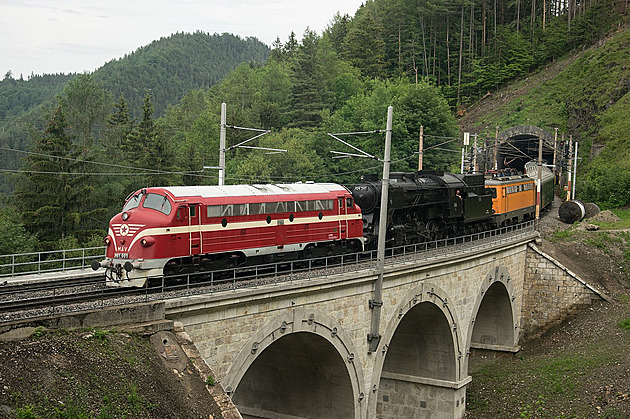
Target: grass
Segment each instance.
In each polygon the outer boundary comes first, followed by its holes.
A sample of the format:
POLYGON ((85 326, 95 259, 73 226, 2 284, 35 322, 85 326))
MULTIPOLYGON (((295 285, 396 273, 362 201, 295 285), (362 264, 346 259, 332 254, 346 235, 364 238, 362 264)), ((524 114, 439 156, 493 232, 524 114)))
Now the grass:
POLYGON ((623 329, 626 330, 630 331, 630 318, 626 318, 618 323, 618 326, 623 329))
POLYGON ((623 244, 623 239, 614 235, 604 231, 605 232, 598 232, 589 236, 585 241, 587 245, 601 249, 605 252, 609 252, 609 246, 612 244, 623 244))
POLYGON ((588 401, 580 401, 579 395, 584 389, 584 377, 593 373, 600 367, 614 363, 619 354, 617 350, 603 343, 594 343, 585 348, 575 349, 560 356, 542 359, 538 356, 495 359, 480 367, 473 367, 470 372, 474 379, 468 395, 467 411, 485 413, 494 409, 497 395, 503 395, 520 418, 545 417, 563 417, 550 414, 559 410, 571 417, 582 417, 583 412, 589 411, 588 401), (569 406, 555 406, 556 400, 569 400, 576 400, 569 406))
POLYGON ((574 238, 576 232, 572 229, 568 229, 566 230, 558 230, 553 233, 550 238, 551 242, 555 243, 563 241, 569 241, 574 238))

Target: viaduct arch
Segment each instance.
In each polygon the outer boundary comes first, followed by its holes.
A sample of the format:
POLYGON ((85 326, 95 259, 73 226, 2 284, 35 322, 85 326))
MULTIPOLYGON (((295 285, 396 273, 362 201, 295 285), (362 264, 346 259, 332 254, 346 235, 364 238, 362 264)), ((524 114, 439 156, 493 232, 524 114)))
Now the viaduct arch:
POLYGON ((361 403, 365 397, 362 387, 363 379, 362 372, 354 362, 356 350, 350 338, 337 321, 319 310, 296 309, 276 317, 250 339, 236 359, 224 381, 236 383, 226 389, 244 418, 272 417, 279 414, 291 417, 302 417, 361 418, 361 403))

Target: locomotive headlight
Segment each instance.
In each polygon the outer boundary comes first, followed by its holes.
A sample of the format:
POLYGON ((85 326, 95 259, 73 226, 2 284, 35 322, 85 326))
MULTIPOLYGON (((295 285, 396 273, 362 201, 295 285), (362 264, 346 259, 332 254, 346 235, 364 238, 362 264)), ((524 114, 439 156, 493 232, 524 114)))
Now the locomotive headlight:
POLYGON ((108 235, 107 237, 105 237, 103 241, 106 246, 109 246, 111 242, 111 240, 108 235))
POLYGON ((152 246, 155 242, 155 239, 152 237, 147 237, 140 240, 140 244, 144 247, 148 247, 152 246))
POLYGON ((127 221, 129 218, 129 214, 127 212, 123 212, 122 215, 122 219, 123 221, 127 221))

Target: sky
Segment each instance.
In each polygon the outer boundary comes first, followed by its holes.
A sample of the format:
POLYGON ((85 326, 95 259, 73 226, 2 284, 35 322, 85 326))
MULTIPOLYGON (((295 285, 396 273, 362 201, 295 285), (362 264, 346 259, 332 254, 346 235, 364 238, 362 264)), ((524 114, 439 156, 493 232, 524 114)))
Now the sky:
POLYGON ((231 33, 245 37, 255 37, 269 46, 279 37, 284 43, 293 30, 299 40, 307 27, 321 34, 337 12, 353 16, 364 0, 125 0, 0 0, 0 80, 10 70, 16 79, 22 75, 25 79, 32 74, 77 73, 93 71, 112 59, 119 58, 153 41, 176 32, 193 32, 199 30, 209 33, 231 33))

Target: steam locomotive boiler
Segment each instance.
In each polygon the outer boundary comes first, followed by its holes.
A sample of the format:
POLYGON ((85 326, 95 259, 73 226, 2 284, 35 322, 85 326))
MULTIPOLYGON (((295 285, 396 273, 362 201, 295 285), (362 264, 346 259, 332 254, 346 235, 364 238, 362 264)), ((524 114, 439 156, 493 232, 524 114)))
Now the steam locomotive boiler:
MULTIPOLYGON (((391 173, 388 195, 386 242, 387 246, 396 246, 440 239, 448 236, 467 234, 482 231, 490 226, 492 218, 492 193, 485 188, 483 174, 456 174, 425 170, 411 173, 395 172, 391 173)), ((379 223, 381 200, 381 182, 377 175, 367 175, 350 190, 363 215, 363 234, 366 241, 366 248, 376 248, 379 223)))

